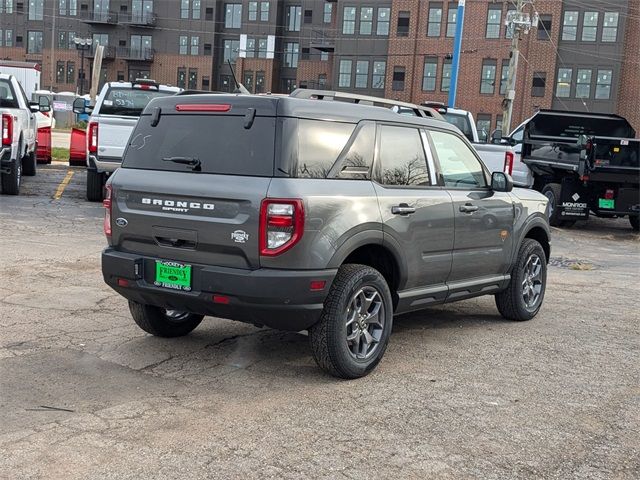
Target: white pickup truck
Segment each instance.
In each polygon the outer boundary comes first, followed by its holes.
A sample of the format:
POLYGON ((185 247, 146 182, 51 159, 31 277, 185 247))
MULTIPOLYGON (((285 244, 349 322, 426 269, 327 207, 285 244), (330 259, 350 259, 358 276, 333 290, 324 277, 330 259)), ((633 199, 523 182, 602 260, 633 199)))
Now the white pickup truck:
POLYGON ((73 106, 73 111, 78 114, 91 112, 87 129, 87 184, 86 192, 88 201, 102 201, 104 195, 103 188, 108 176, 120 166, 126 145, 133 130, 143 110, 152 99, 160 96, 173 95, 181 91, 181 88, 158 84, 154 80, 140 79, 133 82, 109 82, 104 85, 97 99, 93 108, 85 106, 84 98, 75 99, 73 106))
POLYGON ((0 166, 0 182, 3 194, 15 195, 19 194, 22 175, 31 176, 36 175, 37 155, 37 123, 36 112, 47 112, 51 111, 49 99, 43 96, 37 104, 29 101, 21 85, 13 75, 5 74, 0 74, 0 107, 1 129, 0 166))

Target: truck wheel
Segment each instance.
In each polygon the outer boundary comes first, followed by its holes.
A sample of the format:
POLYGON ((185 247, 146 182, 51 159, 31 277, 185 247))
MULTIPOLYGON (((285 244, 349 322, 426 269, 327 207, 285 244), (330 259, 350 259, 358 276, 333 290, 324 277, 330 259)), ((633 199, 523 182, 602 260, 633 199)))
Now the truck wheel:
POLYGON ((104 173, 100 173, 94 170, 87 170, 87 182, 86 186, 87 200, 97 202, 104 200, 103 186, 104 188, 105 178, 104 173))
POLYGON ((639 232, 639 223, 640 217, 638 216, 629 216, 629 220, 633 230, 637 232, 638 230, 639 232))
POLYGON ((10 195, 18 195, 19 193, 21 181, 22 163, 19 158, 15 163, 11 173, 3 173, 0 180, 2 188, 2 193, 10 195))
POLYGON ((541 307, 546 289, 547 267, 547 259, 543 248, 536 240, 525 238, 520 247, 516 261, 511 273, 511 279, 507 289, 495 295, 496 305, 501 315, 507 319, 520 321, 529 320, 535 316, 541 307))
POLYGON ((365 376, 373 370, 383 357, 392 330, 393 308, 391 294, 386 281, 380 272, 368 266, 355 264, 348 264, 341 266, 326 298, 320 320, 309 331, 312 354, 319 367, 330 374, 339 378, 352 379, 365 376))
POLYGON ((142 304, 133 301, 129 301, 129 305, 130 311, 135 322, 142 330, 155 336, 166 337, 178 337, 186 335, 192 331, 200 324, 204 317, 203 315, 164 309, 165 308, 142 304))
POLYGON ((22 172, 24 176, 35 176, 37 168, 37 155, 35 150, 22 158, 22 172))
POLYGON ((556 183, 550 183, 545 186, 542 191, 542 194, 546 196, 549 200, 549 221, 550 225, 558 227, 564 225, 564 221, 560 219, 560 213, 558 208, 558 204, 561 199, 561 185, 556 183))

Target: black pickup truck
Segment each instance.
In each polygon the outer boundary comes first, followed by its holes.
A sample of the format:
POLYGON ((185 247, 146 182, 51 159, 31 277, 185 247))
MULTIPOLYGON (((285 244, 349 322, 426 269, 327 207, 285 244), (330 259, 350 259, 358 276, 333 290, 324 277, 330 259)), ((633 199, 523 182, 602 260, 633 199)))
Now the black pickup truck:
POLYGON ((549 197, 549 219, 552 226, 571 226, 578 220, 587 220, 591 212, 599 217, 629 217, 632 228, 638 232, 640 209, 640 140, 634 138, 636 133, 627 120, 617 115, 541 110, 525 125, 522 160, 532 170, 534 177, 534 188, 549 197))

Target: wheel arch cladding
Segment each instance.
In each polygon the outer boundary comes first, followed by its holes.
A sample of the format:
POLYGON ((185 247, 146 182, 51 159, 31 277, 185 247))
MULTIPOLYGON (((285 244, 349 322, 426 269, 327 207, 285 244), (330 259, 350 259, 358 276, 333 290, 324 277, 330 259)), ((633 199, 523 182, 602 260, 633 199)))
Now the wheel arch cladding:
POLYGON ((545 253, 546 258, 546 262, 549 263, 550 251, 550 241, 549 236, 547 232, 543 227, 539 226, 533 226, 525 234, 524 238, 529 238, 538 241, 541 245, 545 253))

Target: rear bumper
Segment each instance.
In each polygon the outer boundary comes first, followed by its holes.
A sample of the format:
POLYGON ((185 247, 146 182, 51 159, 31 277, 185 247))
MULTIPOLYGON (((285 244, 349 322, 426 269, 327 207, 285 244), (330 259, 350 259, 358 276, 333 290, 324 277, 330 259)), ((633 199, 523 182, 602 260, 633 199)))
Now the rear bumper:
POLYGON ((94 155, 88 155, 88 168, 95 171, 102 173, 102 172, 111 173, 121 166, 122 158, 112 158, 98 157, 94 155))
POLYGON ((268 269, 246 270, 192 264, 192 290, 187 292, 158 287, 153 284, 153 278, 156 258, 121 252, 108 248, 102 252, 102 269, 105 282, 116 291, 126 298, 140 303, 154 305, 169 309, 181 310, 266 326, 277 329, 297 331, 307 329, 318 321, 326 297, 337 270, 296 271, 268 269), (310 281, 325 280, 325 288, 320 291, 310 291, 310 281), (213 295, 222 295, 229 298, 227 304, 213 303, 213 295), (118 279, 128 280, 128 287, 118 285, 118 279))
POLYGON ((15 162, 13 162, 11 157, 12 151, 12 147, 0 147, 0 173, 8 174, 12 173, 14 166, 15 162))

